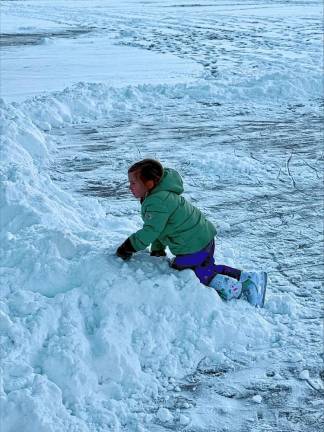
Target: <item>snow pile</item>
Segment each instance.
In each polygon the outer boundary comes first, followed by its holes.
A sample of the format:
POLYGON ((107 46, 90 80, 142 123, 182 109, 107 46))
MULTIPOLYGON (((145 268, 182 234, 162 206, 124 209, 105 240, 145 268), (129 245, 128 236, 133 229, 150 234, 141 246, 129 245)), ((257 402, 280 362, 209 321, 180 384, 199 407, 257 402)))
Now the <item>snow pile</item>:
MULTIPOLYGON (((140 109, 142 103, 164 96, 165 88, 159 86, 154 94, 152 88, 109 90, 104 86, 80 85, 73 89, 20 104, 1 104, 2 140, 1 195, 1 258, 2 300, 0 304, 1 362, 3 379, 0 389, 3 422, 1 431, 50 432, 66 430, 73 431, 144 430, 146 403, 161 420, 169 420, 171 415, 151 404, 169 385, 170 377, 178 379, 195 369, 200 360, 224 363, 227 351, 248 356, 251 350, 269 346, 272 336, 272 327, 261 314, 244 302, 223 304, 213 290, 203 287, 191 271, 177 272, 170 269, 166 260, 150 257, 144 252, 140 253, 128 264, 114 257, 115 247, 130 233, 133 225, 127 219, 107 214, 100 203, 92 199, 72 197, 53 183, 47 171, 54 145, 48 131, 65 123, 112 115, 117 110, 120 116, 129 109, 140 109)), ((180 422, 186 425, 190 420, 182 415, 180 422)))
POLYGON ((251 71, 245 71, 238 74, 238 77, 229 76, 227 71, 217 85, 220 88, 218 92, 222 99, 228 101, 237 101, 244 102, 249 101, 253 103, 283 103, 283 104, 296 102, 309 103, 321 97, 323 90, 321 67, 319 63, 313 59, 309 59, 311 65, 306 69, 296 60, 291 63, 291 67, 287 71, 287 65, 269 62, 269 64, 265 64, 261 71, 251 74, 251 71))

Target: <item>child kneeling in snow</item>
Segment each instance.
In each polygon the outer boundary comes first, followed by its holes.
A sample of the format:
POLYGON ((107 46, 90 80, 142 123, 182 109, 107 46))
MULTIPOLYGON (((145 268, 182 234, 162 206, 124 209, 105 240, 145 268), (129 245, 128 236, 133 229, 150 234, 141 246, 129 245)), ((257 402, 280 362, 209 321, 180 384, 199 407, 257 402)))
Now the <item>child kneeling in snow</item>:
POLYGON ((214 225, 205 218, 201 211, 188 202, 181 194, 184 190, 182 180, 178 172, 169 168, 163 168, 159 161, 151 159, 144 159, 131 166, 128 171, 131 193, 141 201, 141 213, 144 224, 142 228, 133 234, 117 249, 116 254, 124 260, 128 260, 134 253, 145 249, 151 244, 151 256, 166 256, 165 249, 167 245, 174 256, 171 267, 179 270, 192 269, 203 285, 214 288, 224 300, 243 297, 254 306, 263 307, 267 281, 267 274, 263 272, 245 272, 228 266, 215 264, 213 255, 215 246, 214 239, 216 232, 214 225))

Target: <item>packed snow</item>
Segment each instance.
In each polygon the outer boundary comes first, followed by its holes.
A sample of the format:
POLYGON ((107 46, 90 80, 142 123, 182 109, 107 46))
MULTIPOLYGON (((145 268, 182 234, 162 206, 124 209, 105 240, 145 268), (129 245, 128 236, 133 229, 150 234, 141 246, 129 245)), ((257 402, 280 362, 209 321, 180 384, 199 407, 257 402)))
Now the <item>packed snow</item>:
POLYGON ((320 21, 320 1, 212 1, 89 1, 3 0, 1 15, 2 40, 1 45, 1 295, 0 307, 1 367, 0 400, 1 432, 90 432, 117 431, 140 432, 169 431, 317 431, 324 423, 322 414, 324 393, 321 345, 321 285, 323 281, 322 228, 322 99, 320 21), (139 203, 128 193, 127 166, 146 156, 158 158, 163 164, 177 169, 184 178, 185 194, 217 227, 215 261, 241 268, 267 270, 270 280, 264 309, 255 309, 242 300, 224 303, 213 290, 202 285, 190 270, 178 272, 169 267, 168 258, 155 258, 143 250, 126 263, 115 256, 116 247, 141 226, 139 203))

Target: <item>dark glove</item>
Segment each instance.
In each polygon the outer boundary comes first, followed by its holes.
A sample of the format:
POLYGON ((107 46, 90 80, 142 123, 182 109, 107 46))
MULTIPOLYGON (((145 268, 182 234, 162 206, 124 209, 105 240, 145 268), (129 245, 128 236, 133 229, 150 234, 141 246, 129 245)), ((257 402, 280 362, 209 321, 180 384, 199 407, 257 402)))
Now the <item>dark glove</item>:
POLYGON ((151 251, 150 254, 152 256, 159 257, 166 256, 166 252, 163 250, 160 250, 156 251, 151 251))
POLYGON ((129 238, 127 238, 125 242, 120 246, 118 248, 116 252, 116 255, 126 261, 127 260, 129 260, 134 252, 136 252, 131 243, 129 238))

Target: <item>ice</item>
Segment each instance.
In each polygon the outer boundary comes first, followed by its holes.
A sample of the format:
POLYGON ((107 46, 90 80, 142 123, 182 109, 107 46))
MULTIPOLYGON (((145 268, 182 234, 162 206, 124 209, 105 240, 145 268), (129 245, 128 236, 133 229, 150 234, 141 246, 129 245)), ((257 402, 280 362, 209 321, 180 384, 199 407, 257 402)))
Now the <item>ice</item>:
POLYGON ((213 430, 221 426, 224 431, 317 430, 322 421, 323 373, 320 369, 322 253, 322 157, 321 80, 319 2, 269 2, 194 2, 88 1, 20 1, 2 1, 2 41, 1 138, 1 290, 0 313, 1 362, 0 407, 2 432, 111 431, 213 430), (190 270, 180 272, 170 269, 167 258, 153 258, 144 250, 126 263, 114 256, 116 247, 141 225, 138 203, 128 194, 127 166, 147 155, 181 171, 185 184, 185 195, 218 226, 216 261, 247 269, 266 269, 270 277, 265 308, 258 311, 242 300, 225 304, 212 289, 202 286, 190 270))
POLYGON ((74 37, 58 39, 55 33, 52 39, 44 38, 41 45, 31 44, 19 48, 20 56, 16 54, 18 48, 9 50, 3 54, 1 67, 3 72, 1 96, 7 100, 23 100, 27 97, 62 89, 78 82, 103 82, 115 86, 135 85, 141 83, 156 83, 189 82, 201 74, 202 68, 193 62, 182 60, 173 55, 157 54, 134 48, 115 46, 110 37, 100 37, 90 38, 87 34, 82 41, 74 37), (28 69, 28 74, 23 73, 28 69))

